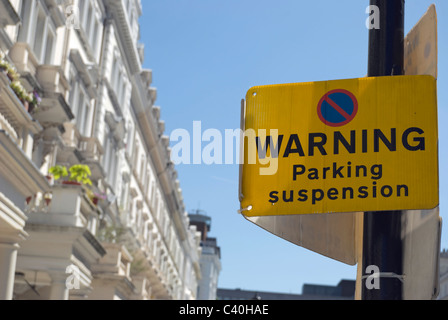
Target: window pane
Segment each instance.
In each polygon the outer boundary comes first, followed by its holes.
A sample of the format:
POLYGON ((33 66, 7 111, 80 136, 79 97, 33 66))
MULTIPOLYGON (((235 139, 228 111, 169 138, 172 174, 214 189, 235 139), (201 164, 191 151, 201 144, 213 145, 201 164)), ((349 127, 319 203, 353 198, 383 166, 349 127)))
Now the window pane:
POLYGON ((88 9, 88 13, 85 26, 85 31, 88 38, 90 39, 91 28, 92 20, 93 9, 92 8, 89 4, 87 8, 88 9))
POLYGON ((119 66, 117 57, 114 56, 114 58, 112 66, 111 75, 111 79, 110 83, 113 89, 115 90, 118 80, 118 78, 119 66))
POLYGON ((84 28, 86 21, 86 1, 84 0, 79 0, 78 9, 79 7, 80 21, 81 24, 84 28))
POLYGON ((99 28, 99 23, 95 18, 95 23, 93 31, 93 38, 92 45, 93 53, 96 54, 99 46, 98 42, 99 28))
POLYGON ((50 31, 48 34, 46 48, 45 54, 45 58, 44 63, 48 65, 52 64, 53 56, 54 41, 54 37, 52 33, 50 31))
POLYGON ((70 107, 74 116, 76 116, 77 112, 78 100, 79 85, 78 84, 76 81, 76 74, 74 71, 71 73, 70 88, 70 94, 69 101, 70 107))
POLYGON ((84 93, 80 89, 79 98, 78 109, 76 115, 75 122, 76 120, 76 125, 78 129, 78 130, 81 134, 83 131, 83 125, 84 127, 83 121, 85 109, 85 100, 84 93))
POLYGON ((19 38, 20 40, 24 41, 25 38, 26 40, 26 35, 24 34, 26 30, 26 27, 25 27, 30 21, 29 17, 27 17, 29 14, 29 10, 30 4, 28 0, 23 0, 21 4, 20 15, 21 22, 19 25, 19 32, 18 30, 19 38))
POLYGON ((42 59, 42 49, 44 40, 45 26, 45 18, 46 20, 45 14, 41 11, 43 10, 39 10, 39 11, 35 32, 35 42, 33 48, 35 54, 39 61, 43 60, 42 59))

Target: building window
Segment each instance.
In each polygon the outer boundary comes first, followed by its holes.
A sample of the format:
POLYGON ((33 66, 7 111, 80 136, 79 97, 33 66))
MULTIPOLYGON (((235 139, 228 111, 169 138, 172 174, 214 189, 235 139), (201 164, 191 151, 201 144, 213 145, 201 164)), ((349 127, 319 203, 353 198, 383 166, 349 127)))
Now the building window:
POLYGON ((111 67, 110 82, 111 87, 114 92, 118 102, 119 106, 124 111, 126 107, 126 98, 128 85, 128 81, 126 71, 120 58, 117 51, 115 51, 113 61, 113 63, 111 67))
POLYGON ((111 135, 110 130, 108 126, 106 126, 105 131, 103 143, 104 152, 103 163, 102 163, 104 171, 106 172, 106 179, 109 184, 114 188, 116 186, 116 182, 118 166, 118 162, 117 153, 115 150, 115 144, 114 139, 111 135))
POLYGON ((32 39, 33 43, 32 47, 35 54, 39 61, 40 59, 41 61, 41 54, 43 46, 44 38, 44 33, 46 21, 46 17, 45 14, 41 8, 38 9, 36 28, 35 29, 36 32, 35 35, 32 39))
POLYGON ((48 32, 47 37, 46 48, 45 53, 44 62, 46 65, 50 65, 53 63, 54 49, 55 35, 53 31, 49 29, 48 32))
POLYGON ((75 100, 77 96, 77 73, 75 67, 72 65, 71 64, 69 79, 70 90, 67 92, 68 96, 66 98, 73 112, 73 107, 75 104, 75 100))
POLYGON ((22 24, 19 30, 19 41, 29 43, 35 56, 40 64, 52 64, 54 52, 56 32, 55 25, 40 2, 29 0, 23 0, 22 7, 20 13, 22 24))
POLYGON ((136 173, 137 171, 138 166, 139 152, 139 146, 140 145, 136 144, 133 154, 133 169, 134 169, 136 173))
POLYGON ((115 89, 117 85, 119 73, 119 61, 117 55, 114 55, 113 62, 112 66, 111 73, 110 83, 113 89, 115 89))
POLYGON ((95 55, 97 54, 99 46, 98 42, 100 29, 100 22, 97 20, 95 20, 94 25, 94 29, 92 35, 93 36, 92 45, 93 46, 92 48, 95 55))
POLYGON ((76 123, 76 126, 80 134, 87 137, 91 134, 92 119, 93 115, 93 109, 91 105, 83 85, 78 82, 74 82, 72 78, 71 85, 72 86, 71 93, 69 98, 69 102, 72 109, 72 112, 75 116, 73 122, 76 123))
POLYGON ((94 5, 93 1, 79 0, 80 22, 83 29, 86 35, 87 40, 91 48, 93 53, 96 55, 99 47, 98 42, 98 36, 100 32, 100 18, 98 13, 94 5))
POLYGON ((86 136, 88 136, 87 132, 88 126, 89 115, 90 107, 88 103, 86 95, 83 89, 81 89, 80 92, 79 97, 78 108, 76 118, 75 117, 77 127, 81 135, 86 136))

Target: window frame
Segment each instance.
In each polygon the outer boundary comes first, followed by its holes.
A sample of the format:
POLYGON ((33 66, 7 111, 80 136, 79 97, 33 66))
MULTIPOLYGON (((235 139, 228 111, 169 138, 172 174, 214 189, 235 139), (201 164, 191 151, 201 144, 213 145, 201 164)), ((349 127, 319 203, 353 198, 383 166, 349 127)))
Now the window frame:
POLYGON ((22 0, 20 11, 20 16, 22 23, 18 33, 18 41, 28 43, 31 50, 39 64, 44 64, 51 65, 54 61, 55 50, 57 39, 56 27, 46 7, 42 5, 40 1, 22 0), (48 47, 48 43, 49 35, 51 35, 53 39, 51 47, 48 47))

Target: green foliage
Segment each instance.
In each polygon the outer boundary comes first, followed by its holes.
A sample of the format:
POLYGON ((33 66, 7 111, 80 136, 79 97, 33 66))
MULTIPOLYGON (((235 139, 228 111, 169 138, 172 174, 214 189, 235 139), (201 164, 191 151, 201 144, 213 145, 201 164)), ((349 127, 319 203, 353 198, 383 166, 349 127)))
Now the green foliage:
POLYGON ((49 169, 49 173, 52 174, 55 180, 58 180, 69 175, 68 172, 70 172, 70 176, 68 180, 73 181, 87 185, 92 185, 92 181, 90 179, 91 171, 88 165, 77 164, 71 167, 67 170, 66 166, 57 165, 49 169))
POLYGON ((2 52, 0 52, 0 69, 6 72, 8 76, 11 80, 10 86, 16 94, 21 101, 26 101, 35 106, 35 107, 39 105, 41 100, 36 91, 31 92, 27 92, 27 91, 24 87, 19 80, 20 76, 15 67, 5 60, 5 54, 2 52))
POLYGON ((92 185, 92 182, 89 177, 91 176, 91 171, 89 167, 90 166, 78 164, 80 165, 75 165, 73 166, 69 169, 70 173, 70 180, 72 181, 76 181, 80 183, 88 185, 92 185))
POLYGON ((3 70, 8 71, 8 69, 10 66, 8 62, 2 59, 4 58, 0 57, 0 69, 3 70))
POLYGON ((26 90, 20 82, 21 81, 15 80, 11 82, 10 86, 19 98, 19 99, 26 100, 27 100, 28 96, 28 94, 26 90))
POLYGON ((51 168, 50 167, 49 173, 53 176, 55 180, 58 180, 64 177, 68 176, 68 172, 66 167, 65 166, 57 165, 51 168))

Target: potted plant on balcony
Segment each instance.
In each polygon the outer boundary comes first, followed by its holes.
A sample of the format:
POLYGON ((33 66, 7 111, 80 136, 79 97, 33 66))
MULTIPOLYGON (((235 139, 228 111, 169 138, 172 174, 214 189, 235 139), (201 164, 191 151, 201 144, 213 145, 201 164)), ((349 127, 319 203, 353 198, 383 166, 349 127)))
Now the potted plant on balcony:
POLYGON ((41 102, 41 99, 37 91, 35 90, 31 93, 29 93, 29 98, 28 96, 29 102, 29 112, 36 112, 41 102))
POLYGON ((8 77, 10 81, 13 81, 18 80, 19 76, 16 69, 7 61, 5 60, 5 56, 3 52, 0 52, 0 71, 4 72, 8 77))
POLYGON ((101 192, 99 193, 94 193, 92 198, 92 202, 96 205, 98 205, 98 202, 101 200, 106 200, 107 198, 106 194, 101 192))
POLYGON ((33 98, 33 97, 32 93, 29 93, 25 91, 23 99, 24 103, 27 104, 27 109, 30 114, 34 109, 33 98))
POLYGON ((77 182, 81 184, 90 185, 92 185, 92 182, 89 177, 91 176, 91 171, 88 165, 83 165, 79 164, 73 166, 69 168, 70 176, 69 181, 73 181, 77 182))
POLYGON ((90 180, 91 172, 89 166, 80 164, 74 165, 67 170, 66 166, 57 165, 49 169, 49 173, 53 176, 55 181, 68 176, 70 177, 66 180, 62 180, 62 184, 81 185, 83 184, 88 185, 92 185, 92 181, 90 180), (68 175, 70 171, 70 176, 68 175))
POLYGON ((5 72, 3 73, 7 74, 9 66, 9 63, 3 59, 4 58, 0 56, 0 71, 5 72))
POLYGON ((16 68, 6 61, 3 61, 3 68, 2 66, 3 72, 5 72, 8 78, 11 82, 16 81, 18 80, 20 76, 19 75, 16 69, 16 68))
POLYGON ((55 181, 56 181, 64 177, 68 176, 68 172, 66 167, 65 166, 57 165, 49 169, 49 175, 50 173, 53 177, 55 181))
POLYGON ((24 106, 27 111, 28 111, 29 107, 29 102, 31 98, 19 80, 15 80, 11 82, 10 86, 24 106))
POLYGON ((9 62, 4 59, 4 53, 0 52, 0 71, 5 73, 10 80, 11 81, 10 86, 24 106, 30 113, 41 103, 41 99, 36 91, 34 91, 31 93, 27 92, 27 91, 19 81, 20 76, 16 69, 9 62))

